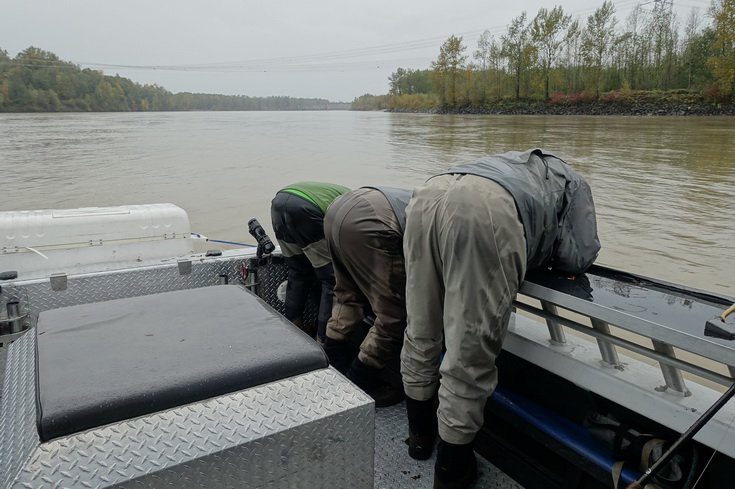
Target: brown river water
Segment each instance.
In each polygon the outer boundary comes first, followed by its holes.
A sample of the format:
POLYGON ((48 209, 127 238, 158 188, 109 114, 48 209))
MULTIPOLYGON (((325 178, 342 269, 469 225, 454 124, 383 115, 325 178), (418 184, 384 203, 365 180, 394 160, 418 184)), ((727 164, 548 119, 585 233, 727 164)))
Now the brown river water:
POLYGON ((172 202, 187 210, 193 230, 215 239, 253 243, 247 231, 247 220, 256 216, 269 233, 269 201, 280 187, 300 179, 329 181, 353 187, 382 184, 410 188, 449 167, 486 154, 540 147, 570 162, 591 184, 597 208, 599 231, 603 249, 597 263, 735 297, 735 118, 543 116, 452 116, 334 111, 330 112, 217 112, 65 114, 0 114, 0 211, 172 202))

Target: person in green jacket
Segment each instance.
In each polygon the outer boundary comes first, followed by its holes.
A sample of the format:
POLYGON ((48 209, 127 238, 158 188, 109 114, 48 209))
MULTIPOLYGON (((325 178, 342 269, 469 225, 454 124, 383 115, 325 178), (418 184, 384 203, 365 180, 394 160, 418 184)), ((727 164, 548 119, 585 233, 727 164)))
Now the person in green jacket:
POLYGON ((321 295, 317 320, 317 339, 323 344, 326 339, 326 325, 331 313, 335 280, 330 256, 324 232, 324 216, 328 208, 335 199, 351 189, 340 185, 318 182, 297 182, 278 191, 271 203, 271 214, 272 226, 288 269, 288 279, 285 302, 285 317, 303 329, 303 312, 314 275, 321 284, 321 295))

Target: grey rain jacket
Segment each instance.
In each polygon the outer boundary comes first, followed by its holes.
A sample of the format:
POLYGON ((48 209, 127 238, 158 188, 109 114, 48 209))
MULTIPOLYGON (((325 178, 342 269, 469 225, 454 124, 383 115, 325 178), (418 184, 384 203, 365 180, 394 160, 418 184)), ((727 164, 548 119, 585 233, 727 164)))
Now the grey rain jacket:
POLYGON ((364 188, 371 188, 380 191, 386 198, 395 214, 400 226, 402 232, 405 232, 406 216, 406 208, 412 195, 412 190, 391 187, 377 186, 368 186, 364 188))
POLYGON ((445 174, 470 174, 487 178, 496 182, 508 191, 514 199, 524 228, 527 248, 527 271, 544 267, 552 267, 563 272, 574 274, 584 273, 592 264, 600 251, 600 244, 597 234, 596 218, 591 189, 584 179, 562 160, 539 149, 522 152, 510 152, 481 158, 475 162, 450 168, 445 174))

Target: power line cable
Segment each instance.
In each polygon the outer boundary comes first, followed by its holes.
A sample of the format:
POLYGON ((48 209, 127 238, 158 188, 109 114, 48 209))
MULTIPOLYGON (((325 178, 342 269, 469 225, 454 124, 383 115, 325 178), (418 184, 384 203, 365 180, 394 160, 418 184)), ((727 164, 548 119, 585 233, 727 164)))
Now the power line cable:
MULTIPOLYGON (((428 38, 331 52, 293 56, 285 56, 266 58, 257 58, 237 61, 196 64, 154 65, 118 64, 86 61, 73 63, 73 65, 106 70, 132 70, 222 73, 241 72, 255 72, 338 71, 370 69, 384 65, 402 63, 409 61, 420 62, 429 61, 426 57, 414 57, 410 59, 387 58, 386 55, 404 53, 436 47, 440 43, 447 39, 447 35, 428 38), (377 57, 382 56, 378 59, 358 61, 359 58, 377 57)), ((461 32, 457 36, 470 41, 476 41, 484 32, 494 36, 507 30, 508 24, 492 26, 486 29, 461 32)), ((653 4, 657 0, 649 0, 642 2, 638 0, 623 0, 613 4, 617 10, 653 4)), ((70 63, 50 60, 36 60, 47 64, 50 67, 69 67, 70 63)), ((598 10, 594 6, 567 13, 568 15, 577 16, 598 10)), ((34 64, 22 65, 23 66, 39 66, 34 64)))
MULTIPOLYGON (((212 69, 238 67, 245 68, 278 64, 286 64, 298 62, 334 60, 348 58, 364 57, 410 51, 433 47, 446 40, 449 36, 437 36, 429 38, 346 50, 316 54, 268 58, 260 58, 230 62, 224 62, 197 64, 169 65, 127 65, 91 62, 79 62, 80 65, 112 69, 139 69, 169 71, 208 71, 212 69)), ((457 37, 468 37, 473 40, 486 32, 497 34, 506 30, 509 24, 503 24, 484 29, 477 29, 456 34, 457 37)), ((623 0, 614 4, 618 8, 626 8, 634 6, 639 0, 623 0)), ((568 15, 579 15, 593 12, 598 9, 592 6, 575 11, 569 12, 568 15)))

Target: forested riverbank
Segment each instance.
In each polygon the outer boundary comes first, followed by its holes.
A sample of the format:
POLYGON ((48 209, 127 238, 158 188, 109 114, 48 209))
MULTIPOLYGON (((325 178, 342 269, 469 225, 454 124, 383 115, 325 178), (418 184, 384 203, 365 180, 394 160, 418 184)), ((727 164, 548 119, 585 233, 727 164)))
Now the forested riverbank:
POLYGON ((339 109, 472 114, 649 115, 735 115, 735 0, 714 0, 706 13, 693 9, 685 20, 676 16, 671 1, 641 2, 623 20, 617 17, 614 3, 606 1, 586 18, 572 16, 560 6, 539 9, 533 18, 524 10, 505 27, 483 32, 474 48, 453 34, 439 48, 439 54, 427 69, 399 68, 388 77, 388 94, 381 95, 365 94, 348 103, 333 103, 321 98, 296 98, 285 96, 257 97, 192 93, 172 93, 159 85, 141 85, 121 76, 110 76, 59 59, 55 54, 31 46, 13 58, 0 48, 0 112, 254 110, 328 110, 339 109))
POLYGON ((0 112, 117 112, 140 111, 237 110, 325 110, 334 108, 327 99, 297 98, 283 96, 261 97, 190 93, 172 93, 158 85, 141 85, 121 76, 107 76, 98 70, 84 69, 75 64, 61 60, 53 53, 34 47, 29 47, 11 59, 5 50, 0 49, 0 112))
POLYGON ((637 5, 625 19, 618 19, 612 1, 606 1, 586 18, 573 17, 560 6, 550 9, 542 8, 532 17, 524 11, 502 30, 485 30, 474 49, 458 36, 450 36, 439 48, 439 54, 428 70, 399 68, 389 77, 390 91, 385 95, 365 95, 353 101, 353 109, 411 112, 498 114, 733 115, 735 99, 735 0, 714 0, 706 14, 694 8, 686 19, 677 18, 670 2, 643 2, 637 5))
POLYGON ((352 105, 353 110, 380 110, 405 113, 511 115, 619 115, 644 116, 735 116, 735 107, 732 103, 708 99, 704 94, 698 91, 680 90, 669 91, 614 91, 603 94, 600 99, 580 97, 559 96, 547 101, 535 99, 505 99, 488 102, 483 105, 441 106, 432 98, 428 100, 422 99, 423 104, 406 103, 406 98, 392 95, 375 96, 369 95, 358 98, 352 105))

